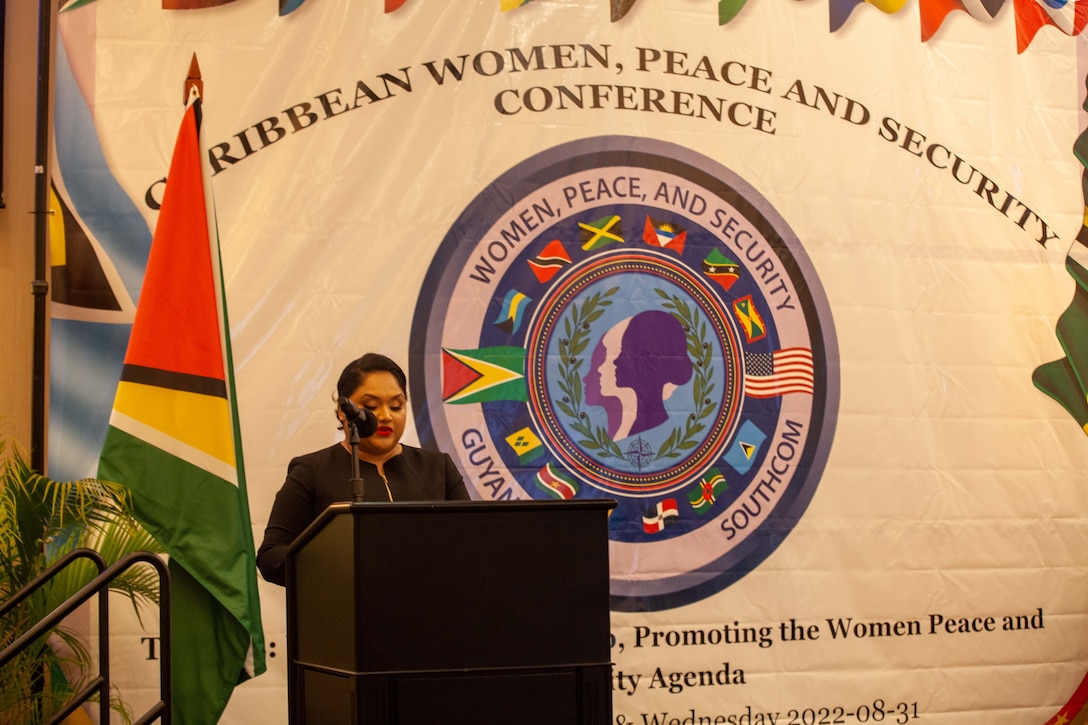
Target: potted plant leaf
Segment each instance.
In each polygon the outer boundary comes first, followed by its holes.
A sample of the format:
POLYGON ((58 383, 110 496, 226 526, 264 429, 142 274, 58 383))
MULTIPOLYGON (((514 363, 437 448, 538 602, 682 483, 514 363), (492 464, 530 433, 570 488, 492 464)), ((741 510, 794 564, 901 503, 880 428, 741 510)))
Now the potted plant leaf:
MULTIPOLYGON (((0 603, 9 599, 59 559, 79 547, 97 550, 108 566, 132 551, 161 552, 161 548, 134 518, 128 489, 122 485, 91 478, 72 482, 58 482, 33 472, 21 448, 0 437, 0 603)), ((0 669, 0 725, 32 725, 48 718, 89 678, 97 674, 97 666, 84 635, 67 625, 68 619, 46 636, 40 638, 0 669)), ((0 650, 6 647, 100 573, 89 559, 76 559, 36 593, 0 618, 0 650)), ((110 590, 128 596, 138 616, 142 607, 158 604, 159 584, 157 572, 147 564, 132 567, 110 583, 110 590)), ((110 706, 128 722, 130 715, 119 697, 112 696, 110 706)))

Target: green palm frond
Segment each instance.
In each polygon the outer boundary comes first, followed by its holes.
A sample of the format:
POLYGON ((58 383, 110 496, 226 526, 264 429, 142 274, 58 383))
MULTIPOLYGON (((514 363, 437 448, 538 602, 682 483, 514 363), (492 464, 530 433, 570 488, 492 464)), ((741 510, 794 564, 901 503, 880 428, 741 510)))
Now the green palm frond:
MULTIPOLYGON (((79 547, 96 550, 108 566, 135 550, 162 553, 160 545, 135 521, 128 489, 119 484, 92 479, 58 483, 33 471, 21 449, 0 437, 0 602, 10 598, 62 557, 79 547)), ((83 686, 83 673, 92 676, 97 669, 81 636, 61 626, 42 638, 0 670, 0 725, 36 723, 58 708, 71 691, 83 686)), ((93 561, 77 558, 34 595, 0 619, 0 648, 5 647, 92 580, 99 572, 93 561)), ((138 617, 145 606, 158 604, 159 582, 157 572, 149 565, 139 563, 110 583, 110 590, 128 596, 138 617)), ((111 706, 127 720, 129 715, 118 698, 111 697, 111 706)))

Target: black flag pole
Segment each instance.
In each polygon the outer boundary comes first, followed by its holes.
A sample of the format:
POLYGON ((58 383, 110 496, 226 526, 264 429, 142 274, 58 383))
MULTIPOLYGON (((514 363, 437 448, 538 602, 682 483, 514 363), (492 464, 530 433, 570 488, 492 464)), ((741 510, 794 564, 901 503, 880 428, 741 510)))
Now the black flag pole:
POLYGON ((47 238, 49 207, 49 121, 53 18, 51 0, 39 0, 38 63, 36 117, 36 139, 34 169, 35 185, 34 215, 35 277, 31 284, 34 300, 33 351, 31 405, 31 468, 40 473, 45 473, 45 428, 47 316, 47 238))

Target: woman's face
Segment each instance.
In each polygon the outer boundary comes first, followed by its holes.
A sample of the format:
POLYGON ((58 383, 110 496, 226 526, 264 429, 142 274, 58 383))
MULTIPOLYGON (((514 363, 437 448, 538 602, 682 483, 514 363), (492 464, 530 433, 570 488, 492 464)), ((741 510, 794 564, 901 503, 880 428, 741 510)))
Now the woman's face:
POLYGON ((373 435, 360 440, 359 451, 365 455, 381 457, 394 453, 404 432, 407 416, 407 401, 405 392, 391 373, 383 371, 375 371, 365 375, 362 383, 349 398, 360 408, 371 411, 376 416, 378 427, 373 435))
POLYGON ((634 355, 623 347, 624 337, 632 318, 628 318, 622 321, 609 330, 601 340, 609 352, 602 368, 601 386, 603 393, 615 395, 618 387, 630 388, 634 386, 638 373, 637 367, 638 363, 634 355))

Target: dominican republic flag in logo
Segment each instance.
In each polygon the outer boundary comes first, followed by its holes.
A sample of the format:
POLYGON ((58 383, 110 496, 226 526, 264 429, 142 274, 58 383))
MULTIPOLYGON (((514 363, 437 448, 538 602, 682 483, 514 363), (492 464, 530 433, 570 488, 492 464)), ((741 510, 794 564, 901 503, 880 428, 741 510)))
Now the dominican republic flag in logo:
POLYGON ((655 508, 649 509, 644 512, 643 519, 644 531, 647 533, 658 533, 662 531, 671 523, 675 523, 679 518, 677 503, 675 499, 669 498, 658 503, 655 508))

